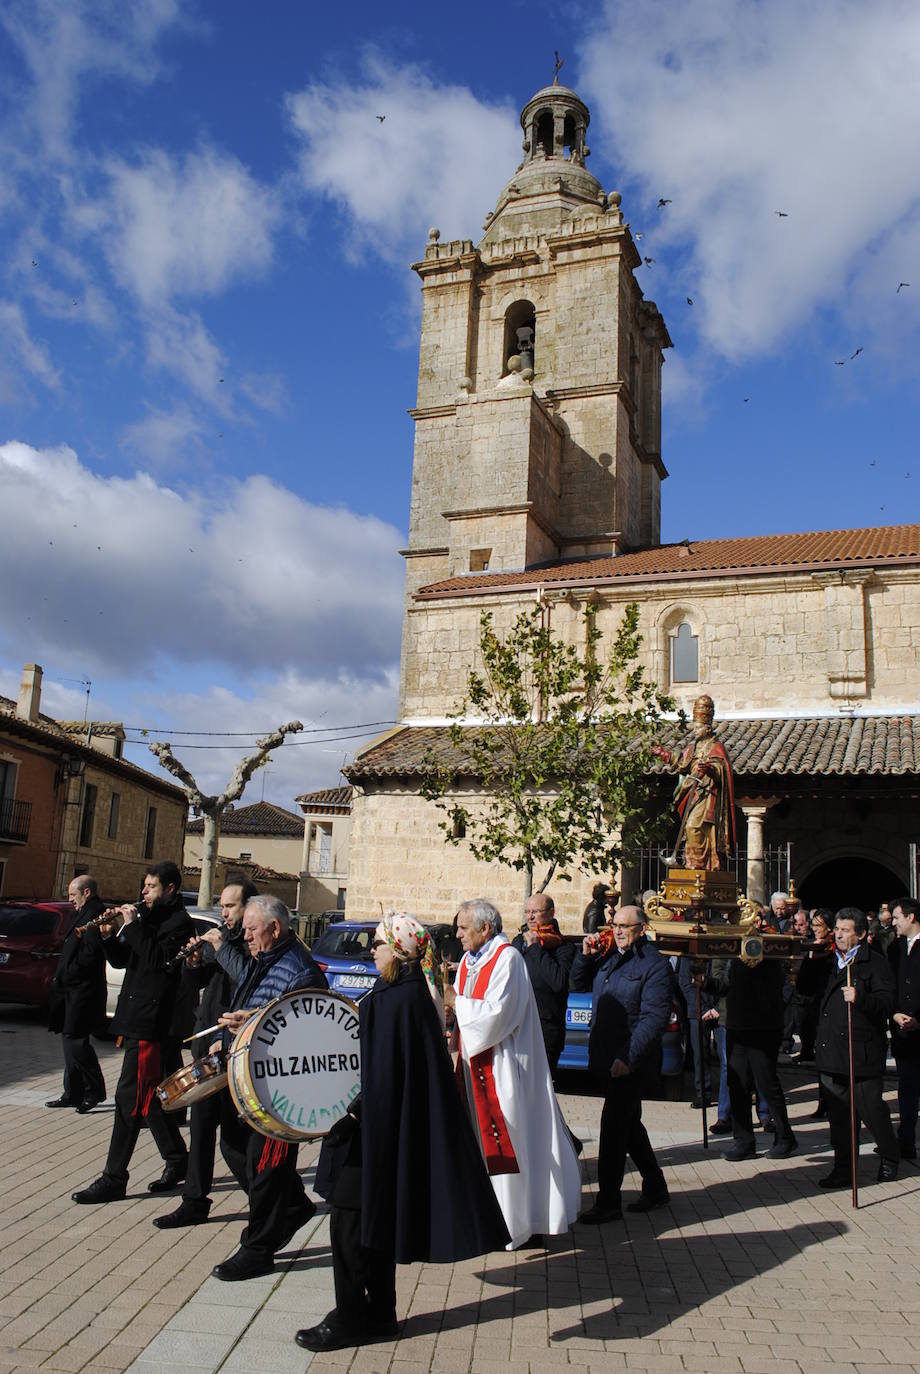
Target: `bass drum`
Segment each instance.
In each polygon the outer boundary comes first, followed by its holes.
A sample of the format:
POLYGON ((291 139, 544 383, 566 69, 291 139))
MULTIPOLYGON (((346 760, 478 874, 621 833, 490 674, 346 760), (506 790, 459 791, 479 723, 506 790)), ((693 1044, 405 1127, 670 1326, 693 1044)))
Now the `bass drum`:
POLYGON ((294 1142, 325 1136, 360 1091, 359 1025, 357 1007, 346 997, 324 990, 306 990, 287 993, 255 1012, 234 1037, 227 1059, 229 1089, 241 1118, 256 1131, 274 1140, 294 1142))

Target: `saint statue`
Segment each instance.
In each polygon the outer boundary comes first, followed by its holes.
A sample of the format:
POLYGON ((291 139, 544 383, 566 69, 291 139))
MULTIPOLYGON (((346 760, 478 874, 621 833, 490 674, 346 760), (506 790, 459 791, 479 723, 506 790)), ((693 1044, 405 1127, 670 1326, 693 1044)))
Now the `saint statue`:
POLYGON ((683 841, 684 868, 709 871, 725 869, 728 852, 735 846, 735 827, 733 781, 729 756, 713 731, 714 704, 710 696, 702 695, 693 704, 693 740, 680 754, 655 745, 651 752, 679 773, 674 799, 680 819, 680 828, 669 863, 675 864, 683 841))

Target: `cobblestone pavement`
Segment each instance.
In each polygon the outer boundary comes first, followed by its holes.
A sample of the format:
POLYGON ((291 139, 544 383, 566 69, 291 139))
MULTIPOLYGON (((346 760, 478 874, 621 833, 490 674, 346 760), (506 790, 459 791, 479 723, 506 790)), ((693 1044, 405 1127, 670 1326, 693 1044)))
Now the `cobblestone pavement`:
MULTIPOLYGON (((146 1193, 162 1164, 147 1133, 142 1133, 125 1202, 99 1207, 75 1207, 69 1196, 101 1171, 111 1125, 111 1107, 83 1117, 42 1107, 60 1091, 60 1042, 21 1010, 0 1007, 0 1213, 0 1374, 23 1371, 262 1372, 298 1374, 314 1366, 354 1374, 541 1374, 572 1365, 582 1374, 630 1369, 660 1373, 700 1370, 710 1374, 892 1374, 920 1370, 920 1173, 908 1164, 895 1184, 877 1185, 871 1142, 863 1144, 860 1209, 851 1210, 849 1192, 824 1195, 815 1185, 829 1161, 825 1123, 806 1121, 816 1098, 805 1077, 787 1074, 791 1112, 802 1150, 790 1160, 724 1163, 716 1139, 702 1152, 695 1115, 685 1103, 650 1103, 645 1116, 668 1177, 673 1203, 661 1211, 551 1239, 548 1246, 450 1266, 409 1266, 398 1272, 398 1305, 404 1320, 399 1341, 312 1357, 293 1344, 294 1331, 319 1319, 333 1305, 327 1218, 319 1213, 264 1279, 226 1285, 210 1277, 210 1268, 235 1250, 244 1218, 243 1198, 227 1177, 219 1176, 207 1225, 161 1233, 151 1219, 177 1204, 146 1193)), ((587 1193, 593 1185, 599 1103, 570 1078, 560 1102, 571 1126, 586 1142, 587 1193)), ((101 1051, 109 1087, 114 1087, 120 1055, 110 1044, 101 1051)), ((309 1188, 316 1148, 301 1147, 301 1165, 309 1188)), ((636 1181, 628 1174, 625 1201, 636 1181)))

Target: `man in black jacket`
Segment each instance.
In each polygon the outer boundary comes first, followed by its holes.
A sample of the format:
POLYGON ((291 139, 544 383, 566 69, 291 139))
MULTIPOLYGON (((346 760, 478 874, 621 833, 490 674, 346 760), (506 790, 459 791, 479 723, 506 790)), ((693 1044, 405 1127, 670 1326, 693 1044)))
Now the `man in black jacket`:
POLYGON ((105 955, 99 929, 93 928, 78 936, 75 930, 104 912, 106 906, 99 897, 96 879, 88 874, 72 879, 68 889, 68 898, 76 910, 66 933, 62 950, 52 983, 49 1013, 49 1029, 62 1034, 64 1065, 63 1094, 45 1104, 49 1108, 72 1107, 83 1115, 105 1100, 106 1090, 103 1074, 90 1040, 91 1033, 99 1034, 105 1027, 106 995, 105 955))
POLYGON ((753 1157, 757 1154, 751 1107, 751 1081, 756 1087, 759 1101, 768 1103, 775 1130, 774 1144, 767 1152, 768 1158, 785 1158, 797 1150, 797 1141, 790 1126, 784 1094, 777 1074, 777 1062, 784 1024, 783 988, 786 969, 781 961, 763 960, 755 964, 737 958, 722 962, 714 960, 707 988, 713 995, 725 997, 728 1071, 727 1076, 732 1120, 733 1144, 722 1157, 733 1162, 753 1157))
MULTIPOLYGON (((180 1206, 174 1211, 153 1220, 153 1224, 163 1230, 195 1225, 206 1221, 212 1204, 209 1195, 213 1180, 216 1142, 220 1130, 223 1154, 225 1136, 237 1114, 228 1089, 224 1089, 192 1104, 190 1111, 189 1163, 180 1206)), ((202 989, 195 1026, 200 1036, 205 1030, 212 1031, 219 1018, 231 1005, 236 980, 217 961, 213 946, 204 940, 185 962, 182 978, 196 993, 202 989)), ((242 925, 245 904, 257 894, 257 889, 243 874, 232 875, 219 896, 223 925, 219 932, 222 943, 248 959, 242 925)), ((212 1036, 192 1042, 192 1051, 198 1057, 205 1055, 212 1036)), ((244 1171, 236 1175, 238 1185, 246 1192, 246 1176, 244 1171)), ((236 1155, 227 1160, 233 1169, 236 1155)))
POLYGON ((837 912, 835 927, 836 957, 821 999, 815 1058, 827 1110, 835 1163, 831 1173, 818 1181, 823 1189, 850 1187, 852 1169, 849 1076, 849 1017, 852 1013, 852 1042, 855 1076, 855 1110, 873 1136, 881 1156, 877 1181, 890 1181, 898 1177, 899 1150, 882 1092, 882 1079, 886 1058, 888 1020, 894 1010, 894 981, 885 957, 876 952, 867 941, 868 922, 864 911, 848 906, 837 912))
POLYGON ((168 1191, 185 1178, 188 1152, 176 1122, 163 1111, 155 1090, 177 1058, 178 1048, 169 1040, 180 975, 172 960, 194 931, 180 895, 181 875, 175 863, 165 861, 149 866, 143 882, 143 906, 124 905, 120 910, 125 922, 116 934, 114 924, 100 926, 108 962, 126 970, 112 1028, 121 1038, 125 1051, 120 1078, 115 1093, 115 1118, 104 1173, 89 1186, 73 1194, 73 1201, 84 1204, 103 1203, 123 1199, 126 1192, 129 1162, 145 1119, 165 1163, 161 1177, 147 1186, 150 1192, 168 1191))
POLYGON ((920 904, 913 900, 904 898, 894 903, 892 923, 898 937, 888 948, 887 955, 895 981, 895 1009, 891 1022, 891 1039, 898 1075, 899 1122, 897 1135, 901 1158, 916 1159, 916 1128, 920 1103, 920 941, 920 904))
POLYGON ((537 893, 528 897, 524 909, 526 926, 511 943, 523 955, 534 994, 550 1070, 554 1074, 564 1045, 566 1009, 570 974, 576 951, 575 946, 564 941, 555 918, 553 900, 547 893, 537 893))

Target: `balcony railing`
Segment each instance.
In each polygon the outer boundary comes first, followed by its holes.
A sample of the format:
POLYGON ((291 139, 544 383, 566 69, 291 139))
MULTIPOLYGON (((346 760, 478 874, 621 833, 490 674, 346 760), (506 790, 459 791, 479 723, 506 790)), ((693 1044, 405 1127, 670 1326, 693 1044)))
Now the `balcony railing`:
POLYGON ((28 840, 32 804, 28 802, 9 799, 0 800, 0 840, 24 843, 28 840))

